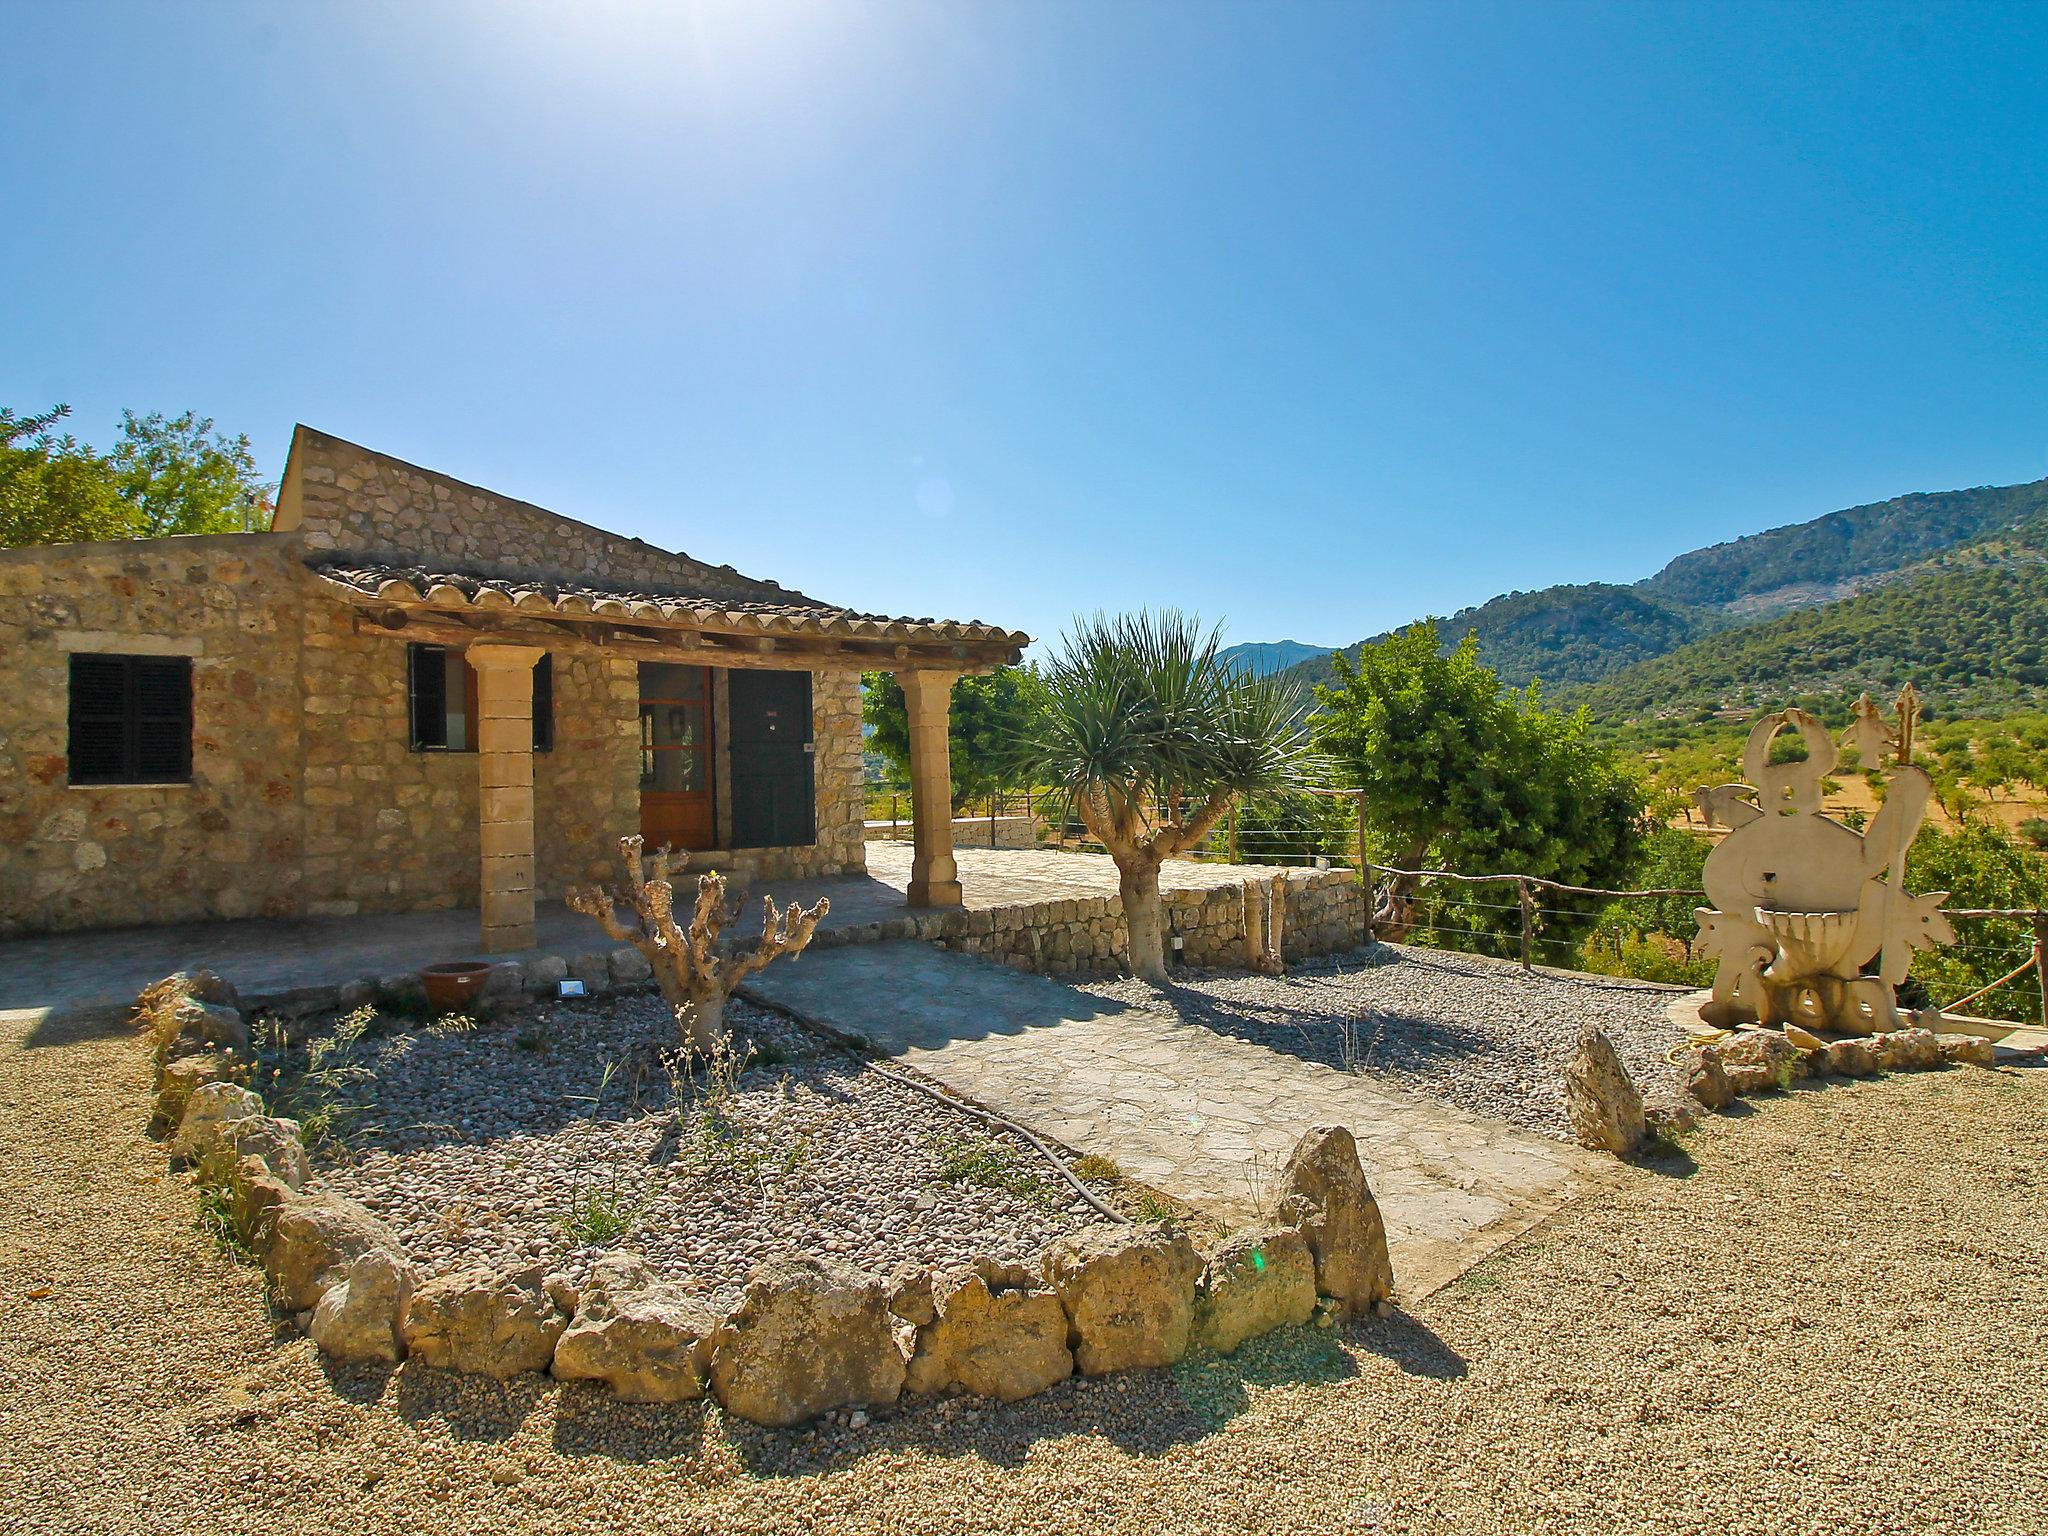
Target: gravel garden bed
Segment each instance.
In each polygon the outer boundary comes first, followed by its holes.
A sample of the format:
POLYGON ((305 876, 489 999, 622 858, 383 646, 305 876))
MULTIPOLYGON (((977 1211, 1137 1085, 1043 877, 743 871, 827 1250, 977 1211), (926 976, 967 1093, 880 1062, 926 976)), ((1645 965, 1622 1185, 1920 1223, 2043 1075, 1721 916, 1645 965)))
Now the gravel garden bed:
POLYGON ((1583 1024, 1605 1028, 1647 1099, 1669 1090, 1676 1079, 1666 1053, 1683 1038, 1667 1016, 1673 990, 1646 984, 1534 972, 1482 957, 1378 943, 1369 949, 1294 963, 1285 976, 1189 968, 1164 991, 1130 979, 1081 983, 1091 993, 1342 1070, 1370 1073, 1478 1113, 1569 1141, 1561 1082, 1583 1024))
POLYGON ((292 1085, 322 1180, 391 1224, 422 1274, 540 1264, 580 1279, 607 1248, 637 1250, 663 1277, 688 1282, 721 1307, 735 1301, 749 1269, 772 1252, 793 1249, 884 1273, 903 1260, 929 1264, 970 1252, 1023 1259, 1094 1215, 1042 1156, 1014 1137, 874 1070, 864 1060, 770 1012, 734 999, 727 1020, 753 1046, 752 1064, 719 1087, 719 1072, 679 1060, 677 1027, 657 994, 547 1004, 483 1023, 378 1018, 351 1044, 349 1020, 313 1021, 335 1043, 320 1049, 313 1074, 292 1085))

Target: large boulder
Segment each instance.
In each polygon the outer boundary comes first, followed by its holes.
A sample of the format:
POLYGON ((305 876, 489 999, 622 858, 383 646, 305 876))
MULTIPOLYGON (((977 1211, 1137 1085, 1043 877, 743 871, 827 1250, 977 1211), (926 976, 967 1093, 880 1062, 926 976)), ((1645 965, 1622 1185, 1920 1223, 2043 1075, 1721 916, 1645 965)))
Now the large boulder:
POLYGON ((234 1122, 261 1118, 264 1114, 263 1101, 257 1094, 232 1082, 218 1081, 195 1088, 188 1096, 171 1143, 172 1153, 196 1163, 229 1141, 227 1127, 234 1122))
POLYGON ((188 996, 177 1003, 174 1015, 179 1036, 205 1045, 246 1052, 250 1045, 250 1031, 244 1016, 237 1008, 226 1003, 204 1001, 195 996, 188 996))
POLYGON ((232 1186, 241 1176, 241 1164, 252 1157, 294 1193, 302 1190, 313 1176, 296 1121, 266 1116, 255 1116, 226 1122, 215 1131, 213 1148, 200 1159, 199 1174, 203 1181, 232 1186))
POLYGON ((1219 1245, 1210 1257, 1196 1297, 1192 1342, 1222 1355, 1234 1352, 1244 1341, 1286 1325, 1306 1323, 1313 1314, 1317 1298, 1314 1260, 1303 1234, 1295 1228, 1275 1227, 1235 1234, 1219 1245))
POLYGON ((719 1318, 703 1301, 675 1286, 660 1283, 638 1255, 620 1252, 599 1259, 577 1297, 575 1315, 556 1343, 551 1370, 558 1379, 603 1381, 628 1402, 655 1403, 701 1398, 705 1345, 719 1318))
POLYGON ((1342 1126, 1317 1126, 1306 1133, 1289 1158, 1276 1191, 1284 1218, 1301 1229, 1313 1257, 1318 1292, 1337 1301, 1344 1312, 1357 1316, 1393 1293, 1394 1278, 1383 1219, 1369 1187, 1351 1133, 1342 1126))
POLYGON ((1858 1037, 1836 1040, 1828 1043, 1823 1050, 1813 1053, 1811 1060, 1814 1070, 1820 1074, 1847 1077, 1865 1077, 1873 1075, 1882 1068, 1875 1039, 1858 1037))
POLYGON ((400 1325, 416 1284, 412 1270, 400 1255, 379 1247, 357 1257, 338 1281, 329 1287, 314 1308, 307 1330, 313 1342, 327 1355, 341 1361, 395 1363, 404 1357, 400 1325))
POLYGON ((1996 1064, 1996 1044, 1989 1038, 1964 1035, 1944 1034, 1937 1037, 1943 1061, 1950 1064, 1966 1064, 1990 1067, 1996 1064))
POLYGON ((1717 1054, 1709 1050, 1695 1049, 1685 1052, 1681 1062, 1684 1091, 1708 1110, 1725 1110, 1736 1097, 1735 1090, 1717 1054))
POLYGON ((1098 1225, 1054 1243, 1043 1256, 1043 1275, 1067 1312, 1076 1363, 1083 1374, 1096 1375, 1118 1370, 1170 1364, 1185 1353, 1192 1328, 1195 1286, 1203 1268, 1190 1239, 1179 1233, 1098 1225))
POLYGON ((1056 1292, 1037 1288, 1030 1270, 981 1258, 971 1265, 943 1269, 930 1279, 932 1319, 920 1329, 906 1379, 910 1390, 933 1395, 953 1388, 1010 1402, 1043 1391, 1073 1374, 1074 1357, 1068 1346, 1068 1317, 1056 1292))
POLYGON ((1944 1065, 1944 1060, 1939 1036, 1925 1028, 1910 1028, 1875 1036, 1881 1063, 1887 1071, 1923 1070, 1944 1065))
POLYGON ((1776 1030, 1749 1028, 1708 1048, 1718 1057, 1731 1085, 1739 1095, 1788 1089, 1808 1063, 1803 1053, 1776 1030))
POLYGON ((191 1095, 198 1090, 216 1083, 232 1083, 242 1068, 233 1058, 221 1052, 205 1051, 166 1060, 159 1069, 158 1086, 150 1132, 154 1136, 167 1136, 179 1126, 191 1095))
POLYGON ((401 1323, 402 1338, 409 1354, 426 1365, 500 1378, 549 1368, 557 1342, 569 1322, 546 1287, 543 1271, 537 1266, 507 1274, 478 1268, 428 1280, 414 1291, 401 1323))
POLYGON ((404 1248, 392 1230, 359 1204, 331 1193, 296 1197, 275 1204, 266 1217, 268 1230, 260 1250, 272 1290, 281 1305, 294 1312, 314 1307, 329 1288, 340 1281, 356 1259, 378 1247, 398 1255, 404 1248))
POLYGON ((1579 1145, 1625 1157, 1633 1153, 1642 1141, 1646 1128, 1641 1094, 1624 1067, 1610 1038, 1602 1029, 1588 1025, 1581 1032, 1576 1052, 1564 1072, 1564 1097, 1568 1121, 1579 1145))
POLYGON ((714 1392, 729 1412, 758 1424, 787 1427, 839 1406, 891 1403, 900 1396, 906 1373, 904 1355, 897 1345, 883 1284, 858 1272, 805 1257, 788 1256, 758 1265, 749 1277, 740 1306, 716 1329, 709 1343, 709 1373, 714 1392))

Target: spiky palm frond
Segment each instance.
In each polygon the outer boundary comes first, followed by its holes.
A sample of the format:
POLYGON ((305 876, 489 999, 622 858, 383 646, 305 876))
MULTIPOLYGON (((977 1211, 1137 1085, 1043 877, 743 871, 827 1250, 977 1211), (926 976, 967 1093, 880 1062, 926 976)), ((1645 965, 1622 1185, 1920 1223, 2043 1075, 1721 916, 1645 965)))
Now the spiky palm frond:
POLYGON ((1197 807, 1219 797, 1296 787, 1312 779, 1317 760, 1310 748, 1305 697, 1295 687, 1240 671, 1219 658, 1220 634, 1188 616, 1172 611, 1080 620, 1044 672, 1045 704, 1017 741, 1017 766, 1032 782, 1057 786, 1079 801, 1097 800, 1119 819, 1144 815, 1147 806, 1185 802, 1197 807))

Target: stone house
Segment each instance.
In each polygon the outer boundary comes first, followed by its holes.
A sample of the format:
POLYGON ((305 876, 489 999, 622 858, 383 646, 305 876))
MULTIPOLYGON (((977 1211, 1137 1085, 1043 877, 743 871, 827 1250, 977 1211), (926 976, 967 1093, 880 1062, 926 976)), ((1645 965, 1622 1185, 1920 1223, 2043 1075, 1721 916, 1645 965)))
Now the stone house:
POLYGON ((633 832, 693 853, 692 863, 768 879, 865 871, 858 674, 888 669, 903 681, 913 727, 914 905, 959 904, 948 807, 947 706, 954 678, 1016 660, 1029 637, 983 624, 866 615, 602 530, 300 426, 294 435, 270 532, 0 550, 0 934, 184 920, 479 907, 487 950, 530 946, 535 900, 613 873, 617 838, 633 832))

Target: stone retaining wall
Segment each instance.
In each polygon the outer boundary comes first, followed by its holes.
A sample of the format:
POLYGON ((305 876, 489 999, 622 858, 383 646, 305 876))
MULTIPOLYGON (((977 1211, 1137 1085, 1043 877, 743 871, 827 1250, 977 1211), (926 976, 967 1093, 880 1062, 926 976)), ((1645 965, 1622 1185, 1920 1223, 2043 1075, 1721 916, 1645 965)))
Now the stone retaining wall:
POLYGON ((1028 1264, 972 1253, 929 1267, 905 1263, 885 1279, 792 1252, 756 1266, 736 1307, 720 1315, 686 1285, 663 1280, 631 1252, 604 1253, 581 1283, 536 1268, 418 1276, 393 1230, 360 1205, 321 1187, 294 1122, 269 1116, 235 1055, 249 1040, 240 998, 216 976, 167 977, 137 999, 137 1021, 160 1050, 153 1128, 222 1205, 247 1253, 263 1266, 273 1296, 329 1358, 348 1363, 421 1365, 505 1379, 533 1371, 606 1385, 627 1402, 675 1402, 714 1396, 730 1414, 770 1427, 794 1426, 826 1412, 888 1407, 904 1396, 964 1393, 1010 1401, 1046 1391, 1069 1377, 1171 1365, 1195 1348, 1226 1354, 1272 1329, 1387 1309, 1394 1285, 1384 1226, 1348 1130, 1319 1126, 1304 1137, 1281 1175, 1276 1217, 1200 1252, 1187 1235, 1157 1226, 1103 1223, 1057 1241, 1028 1264))
MULTIPOLYGON (((900 918, 819 931, 812 941, 816 947, 916 938, 1041 975, 1122 975, 1127 968, 1128 933, 1118 896, 1105 895, 1056 899, 975 910, 908 911, 900 918)), ((1355 875, 1343 870, 1288 871, 1283 953, 1292 960, 1345 951, 1363 943, 1362 892, 1355 875)), ((1242 884, 1163 893, 1169 936, 1183 939, 1182 964, 1232 969, 1246 964, 1242 884)))
MULTIPOLYGON (((1000 816, 996 818, 966 816, 952 820, 953 841, 956 847, 1027 849, 1038 847, 1041 824, 1032 816, 1000 816)), ((912 841, 912 822, 907 817, 901 821, 871 820, 865 824, 865 838, 869 841, 912 841)))

